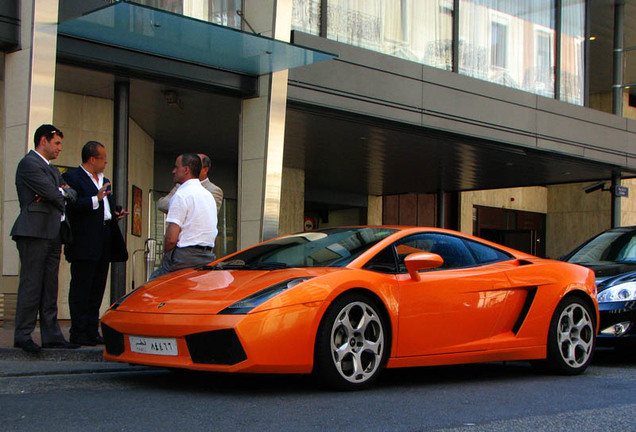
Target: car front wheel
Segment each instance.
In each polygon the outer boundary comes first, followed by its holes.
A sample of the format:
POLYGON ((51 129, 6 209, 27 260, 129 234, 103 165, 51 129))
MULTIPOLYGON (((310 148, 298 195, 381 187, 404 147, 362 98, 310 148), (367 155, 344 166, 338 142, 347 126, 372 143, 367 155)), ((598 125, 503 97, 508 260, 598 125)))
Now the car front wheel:
POLYGON ((553 316, 550 327, 547 351, 547 364, 552 371, 568 375, 575 375, 584 372, 591 362, 594 350, 596 334, 592 313, 588 305, 577 297, 567 297, 558 306, 553 316))
POLYGON ((384 362, 387 349, 387 334, 385 321, 374 301, 363 295, 353 294, 338 298, 329 308, 322 319, 318 332, 316 342, 314 373, 321 382, 333 388, 344 390, 354 390, 367 387, 377 378, 384 362))

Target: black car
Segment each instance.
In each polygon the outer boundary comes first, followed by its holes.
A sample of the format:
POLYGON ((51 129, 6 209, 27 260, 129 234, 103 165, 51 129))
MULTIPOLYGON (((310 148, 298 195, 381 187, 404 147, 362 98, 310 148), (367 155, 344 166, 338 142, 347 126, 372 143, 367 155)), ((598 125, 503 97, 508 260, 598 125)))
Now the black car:
POLYGON ((600 332, 597 342, 597 346, 607 346, 636 348, 636 226, 609 229, 588 240, 568 254, 562 260, 587 267, 595 271, 598 290, 598 299, 600 315, 600 332))
POLYGON ((597 285, 599 292, 598 297, 600 317, 600 332, 597 342, 597 346, 608 346, 636 348, 636 270, 604 280, 597 285))

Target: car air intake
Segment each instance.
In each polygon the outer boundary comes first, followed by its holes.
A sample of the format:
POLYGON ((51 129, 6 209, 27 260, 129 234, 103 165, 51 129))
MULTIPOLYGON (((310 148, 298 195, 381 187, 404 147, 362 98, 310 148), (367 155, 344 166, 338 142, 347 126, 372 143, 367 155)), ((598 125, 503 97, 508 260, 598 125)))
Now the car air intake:
POLYGON ((213 331, 187 335, 186 340, 192 361, 195 363, 224 365, 233 365, 248 359, 235 332, 232 328, 223 330, 213 331))
POLYGON ((125 350, 124 339, 124 335, 117 331, 102 323, 101 325, 103 334, 106 352, 111 355, 121 355, 125 350))

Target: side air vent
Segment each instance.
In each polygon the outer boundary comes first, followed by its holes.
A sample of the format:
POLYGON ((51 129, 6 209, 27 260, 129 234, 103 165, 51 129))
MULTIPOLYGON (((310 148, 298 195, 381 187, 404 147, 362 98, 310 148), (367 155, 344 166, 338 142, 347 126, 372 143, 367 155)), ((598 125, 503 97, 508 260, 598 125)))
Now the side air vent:
POLYGON ((525 320, 536 295, 537 287, 529 287, 528 292, 521 311, 520 312, 519 316, 512 329, 512 332, 516 335, 520 329, 522 325, 525 320))

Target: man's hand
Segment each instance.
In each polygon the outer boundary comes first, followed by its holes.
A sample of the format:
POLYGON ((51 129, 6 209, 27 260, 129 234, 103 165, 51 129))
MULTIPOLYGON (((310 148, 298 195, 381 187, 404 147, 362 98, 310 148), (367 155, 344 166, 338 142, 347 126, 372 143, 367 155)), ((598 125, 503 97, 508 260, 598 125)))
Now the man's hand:
POLYGON ((115 216, 117 221, 118 221, 130 214, 130 212, 129 212, 124 209, 120 209, 119 211, 115 210, 114 213, 115 216))
POLYGON ((112 192, 113 191, 109 190, 106 189, 110 186, 110 182, 106 182, 98 191, 97 195, 98 201, 102 201, 106 196, 111 194, 112 192))

